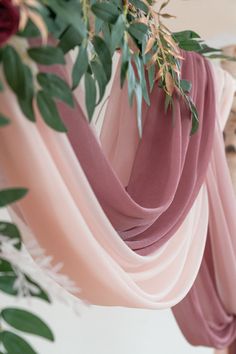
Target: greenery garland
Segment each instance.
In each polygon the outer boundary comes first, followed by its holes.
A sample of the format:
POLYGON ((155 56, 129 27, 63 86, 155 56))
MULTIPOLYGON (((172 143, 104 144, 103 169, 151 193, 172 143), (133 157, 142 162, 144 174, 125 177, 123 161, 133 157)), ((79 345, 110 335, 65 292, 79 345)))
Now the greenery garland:
MULTIPOLYGON (((85 99, 88 116, 91 121, 96 106, 102 101, 113 71, 112 58, 118 49, 121 53, 120 84, 122 88, 127 79, 129 101, 131 106, 136 96, 137 112, 137 119, 140 136, 142 135, 142 105, 143 99, 149 106, 150 102, 149 96, 156 81, 166 94, 166 110, 173 108, 173 96, 176 92, 182 96, 192 114, 192 133, 196 132, 198 125, 198 113, 191 96, 192 83, 181 78, 181 50, 194 51, 211 58, 233 59, 222 56, 221 50, 210 48, 200 39, 199 35, 191 30, 173 33, 167 28, 162 20, 174 17, 165 11, 170 0, 164 1, 156 11, 156 1, 152 0, 29 0, 0 0, 0 65, 4 74, 0 80, 0 91, 4 91, 6 84, 15 93, 20 108, 27 119, 34 122, 36 106, 47 125, 59 132, 67 132, 56 106, 57 99, 63 101, 70 106, 74 106, 73 92, 84 78, 85 99), (34 70, 34 65, 65 65, 65 55, 72 49, 79 49, 71 74, 71 85, 54 74, 34 70), (42 43, 37 46, 24 46, 25 40, 41 37, 42 43), (49 34, 55 40, 55 45, 47 45, 49 34), (22 38, 22 47, 17 45, 22 38)), ((41 336, 50 340, 54 340, 53 334, 46 324, 36 316, 20 309, 10 308, 1 310, 0 317, 1 323, 7 322, 12 328, 41 336)), ((24 339, 14 332, 4 329, 4 324, 0 329, 0 342, 4 353, 36 354, 35 350, 24 339)), ((17 292, 14 286, 17 279, 17 270, 11 263, 0 257, 0 290, 15 296, 17 292)), ((15 202, 24 196, 28 191, 23 188, 14 188, 0 191, 0 208, 15 202)), ((17 226, 8 222, 0 222, 0 235, 15 240, 14 247, 21 249, 21 237, 17 226)), ((27 282, 36 288, 36 292, 29 293, 49 302, 48 293, 26 274, 23 274, 27 282)), ((11 118, 0 113, 0 128, 9 125, 11 118)), ((2 245, 2 240, 0 240, 0 252, 2 245)))

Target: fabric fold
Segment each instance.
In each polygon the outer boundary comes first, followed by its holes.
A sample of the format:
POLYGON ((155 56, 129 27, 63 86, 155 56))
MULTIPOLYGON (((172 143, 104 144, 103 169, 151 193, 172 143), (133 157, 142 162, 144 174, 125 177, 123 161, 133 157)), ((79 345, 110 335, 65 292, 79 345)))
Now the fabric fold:
MULTIPOLYGON (((162 116, 156 121, 149 119, 156 131, 149 132, 145 138, 148 147, 147 151, 139 142, 140 156, 148 156, 149 150, 155 147, 155 133, 161 139, 157 145, 160 149, 164 148, 163 132, 173 142, 168 150, 166 164, 173 163, 179 165, 179 171, 184 170, 187 160, 195 175, 186 176, 182 174, 174 177, 174 171, 170 164, 170 171, 163 165, 165 174, 171 173, 168 185, 174 184, 168 193, 155 197, 159 207, 152 208, 153 200, 140 202, 138 194, 135 190, 129 194, 110 165, 78 105, 75 110, 66 109, 64 105, 59 104, 59 108, 69 129, 68 136, 53 131, 44 124, 38 112, 36 125, 27 121, 20 111, 12 93, 8 90, 0 95, 4 114, 12 118, 12 124, 0 130, 1 147, 0 152, 0 165, 8 186, 25 186, 29 188, 29 194, 17 204, 18 211, 15 217, 25 236, 35 237, 48 254, 53 255, 56 262, 63 262, 64 266, 63 271, 71 277, 81 289, 81 295, 93 304, 151 308, 164 308, 173 306, 185 296, 191 287, 199 269, 205 245, 208 222, 208 204, 205 186, 201 187, 201 181, 204 177, 205 166, 209 159, 214 128, 214 111, 201 100, 199 104, 200 120, 203 121, 203 105, 210 115, 194 138, 189 136, 191 125, 190 114, 184 102, 176 100, 177 107, 175 125, 171 126, 170 115, 162 116), (160 244, 148 255, 136 254, 120 237, 125 229, 128 233, 133 228, 142 232, 150 226, 169 207, 175 196, 178 183, 182 176, 189 188, 184 198, 177 199, 180 211, 177 219, 170 213, 170 221, 167 226, 173 234, 165 233, 165 243, 160 244), (175 143, 179 153, 177 163, 172 156, 175 143), (189 154, 194 158, 202 154, 202 149, 207 153, 192 163, 189 154), (111 223, 111 215, 117 216, 111 223), (178 138, 180 130, 183 139, 178 138), (110 212, 106 216, 106 207, 110 212)), ((210 89, 207 77, 211 80, 211 73, 205 61, 200 58, 189 55, 186 59, 190 64, 189 78, 201 68, 206 76, 200 86, 214 106, 214 95, 210 89)), ((162 103, 154 106, 151 116, 155 113, 163 114, 163 96, 157 88, 153 93, 154 104, 159 98, 162 103)), ((154 176, 158 177, 161 172, 161 151, 158 151, 158 159, 153 157, 155 170, 154 176)), ((132 178, 139 178, 139 169, 133 165, 132 169, 138 172, 132 178)), ((159 239, 159 233, 155 231, 155 238, 159 239)))

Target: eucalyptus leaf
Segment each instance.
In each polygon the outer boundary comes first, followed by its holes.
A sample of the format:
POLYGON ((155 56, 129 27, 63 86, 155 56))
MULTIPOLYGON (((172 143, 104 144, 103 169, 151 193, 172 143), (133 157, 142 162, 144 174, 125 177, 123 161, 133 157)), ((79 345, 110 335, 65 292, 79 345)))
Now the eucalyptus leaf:
POLYGON ((137 70, 139 76, 140 82, 142 89, 142 95, 145 101, 148 105, 150 105, 150 101, 148 92, 147 87, 146 79, 144 69, 144 65, 142 60, 143 59, 139 57, 137 53, 134 57, 135 58, 135 62, 137 70))
POLYGON ((73 82, 72 87, 73 91, 79 84, 82 77, 85 73, 87 71, 88 65, 88 60, 87 47, 83 45, 81 45, 75 63, 73 67, 72 74, 72 80, 73 82))
POLYGON ((27 194, 28 190, 24 188, 7 188, 9 189, 0 190, 0 207, 4 207, 17 201, 21 199, 27 194))
POLYGON ((131 63, 132 62, 129 62, 128 69, 128 91, 129 103, 131 107, 133 103, 133 98, 136 86, 136 79, 133 67, 131 63))
POLYGON ((99 18, 109 23, 115 23, 120 13, 115 5, 111 3, 107 2, 99 2, 101 3, 96 3, 93 5, 91 7, 92 12, 99 18))
POLYGON ((60 41, 58 45, 62 50, 64 54, 65 54, 78 45, 81 45, 83 38, 79 32, 74 26, 70 25, 64 32, 61 36, 60 39, 60 41))
POLYGON ((48 5, 54 10, 57 15, 58 16, 69 25, 73 25, 73 26, 79 33, 82 38, 85 38, 87 35, 87 30, 86 25, 82 17, 82 9, 80 1, 76 0, 65 1, 63 0, 47 0, 48 5))
POLYGON ((20 37, 30 38, 39 37, 40 35, 39 29, 37 27, 30 19, 27 22, 26 26, 25 26, 24 30, 21 31, 17 33, 20 37))
POLYGON ((152 91, 154 86, 155 80, 155 75, 156 67, 157 66, 153 65, 149 67, 148 70, 148 76, 150 89, 150 93, 152 91))
POLYGON ((147 5, 141 0, 130 0, 129 2, 133 5, 138 9, 139 9, 145 13, 149 13, 147 12, 149 11, 147 5))
POLYGON ((8 45, 4 48, 3 55, 3 66, 5 77, 9 86, 18 97, 24 97, 24 91, 26 86, 24 66, 20 57, 17 51, 12 47, 8 45))
POLYGON ((200 39, 200 36, 195 32, 190 30, 186 30, 184 31, 174 32, 172 36, 173 36, 174 39, 178 42, 179 42, 187 40, 196 39, 200 39))
POLYGON ((120 84, 121 88, 123 87, 127 74, 129 66, 130 54, 129 48, 127 43, 125 40, 122 49, 122 60, 120 74, 120 84))
POLYGON ((1 333, 1 341, 7 351, 7 354, 38 354, 32 347, 31 345, 26 342, 23 338, 9 331, 4 331, 2 332, 1 333))
POLYGON ((1 80, 0 81, 0 92, 3 92, 4 88, 4 86, 1 80))
POLYGON ((192 88, 192 83, 190 81, 184 80, 180 80, 180 86, 184 92, 189 93, 190 93, 190 92, 192 88))
POLYGON ((136 39, 137 39, 141 44, 148 30, 148 26, 142 23, 134 23, 130 25, 128 29, 129 34, 136 39))
POLYGON ((39 83, 45 93, 46 93, 50 96, 58 99, 66 103, 70 106, 73 107, 74 105, 73 96, 70 88, 66 82, 58 76, 52 73, 39 73, 37 76, 38 83, 39 83))
POLYGON ((109 81, 111 77, 112 65, 112 61, 111 54, 108 47, 107 46, 105 41, 101 38, 97 36, 94 36, 92 43, 102 65, 106 75, 108 81, 109 81))
POLYGON ((7 324, 16 329, 20 331, 36 335, 47 339, 51 341, 54 341, 54 336, 51 330, 45 322, 41 320, 38 316, 35 315, 30 312, 21 309, 13 308, 6 308, 1 311, 1 316, 7 324))
MULTIPOLYGON (((0 291, 1 291, 9 295, 17 296, 17 290, 15 286, 15 283, 17 279, 17 275, 13 269, 11 264, 7 261, 3 259, 0 259, 0 291)), ((49 297, 45 290, 38 284, 28 276, 24 273, 25 280, 29 283, 30 287, 29 286, 30 290, 29 292, 32 297, 38 298, 45 301, 49 303, 51 302, 49 297), (34 290, 34 292, 32 288, 31 290, 31 286, 33 286, 34 290)))
POLYGON ((112 29, 111 38, 111 53, 115 53, 113 52, 117 49, 116 48, 120 47, 121 42, 123 38, 126 25, 125 24, 124 16, 122 15, 120 15, 118 19, 114 25, 112 29))
POLYGON ((89 119, 90 120, 91 120, 95 109, 96 103, 96 86, 94 78, 88 73, 86 73, 85 76, 85 93, 86 97, 85 102, 86 100, 86 106, 89 119))
POLYGON ((102 66, 98 59, 99 58, 96 58, 90 62, 90 65, 95 78, 98 84, 99 90, 99 99, 97 103, 97 105, 99 104, 104 96, 107 84, 107 80, 106 75, 102 66))
POLYGON ((46 124, 55 130, 59 132, 66 132, 67 130, 63 122, 62 121, 57 109, 56 105, 52 98, 45 92, 43 91, 39 91, 37 95, 37 104, 42 117, 46 124))
POLYGON ((4 236, 6 236, 17 241, 15 245, 14 246, 18 249, 22 248, 21 247, 21 237, 20 232, 18 228, 15 224, 9 222, 5 222, 1 221, 0 224, 0 234, 4 236))
POLYGON ((178 41, 178 44, 180 48, 187 51, 191 51, 200 52, 202 50, 202 46, 201 43, 195 40, 180 40, 182 41, 178 41))
POLYGON ((6 116, 1 113, 0 114, 0 127, 2 127, 10 124, 10 119, 6 117, 6 116))
POLYGON ((28 49, 28 54, 36 63, 44 65, 65 64, 65 60, 63 51, 59 47, 47 46, 42 46, 40 47, 33 47, 28 49))
POLYGON ((18 96, 18 102, 21 109, 25 116, 31 121, 35 121, 35 116, 33 106, 34 90, 33 77, 30 68, 26 65, 23 66, 24 74, 25 87, 21 89, 24 93, 20 96, 18 96))

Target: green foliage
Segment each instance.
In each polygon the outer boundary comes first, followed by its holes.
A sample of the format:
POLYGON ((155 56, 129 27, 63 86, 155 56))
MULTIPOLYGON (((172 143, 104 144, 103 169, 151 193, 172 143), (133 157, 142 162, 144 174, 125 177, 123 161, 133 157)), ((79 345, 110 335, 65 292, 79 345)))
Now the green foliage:
POLYGON ((0 193, 0 207, 4 207, 8 205, 17 201, 25 196, 27 192, 27 189, 23 188, 8 188, 10 189, 1 190, 0 193))
POLYGON ((7 352, 7 354, 37 354, 37 352, 33 349, 31 345, 29 344, 21 337, 12 332, 8 331, 4 331, 0 333, 0 341, 3 345, 7 352))
POLYGON ((6 308, 2 310, 0 315, 8 325, 12 326, 14 329, 39 336, 47 339, 51 341, 54 341, 54 337, 52 332, 45 322, 44 322, 37 316, 27 311, 15 308, 6 308))
POLYGON ((41 46, 39 47, 32 47, 28 49, 28 54, 36 63, 44 65, 65 64, 64 54, 62 50, 58 47, 48 46, 41 46))
POLYGON ((0 127, 2 127, 10 124, 10 120, 4 115, 0 113, 0 127))
POLYGON ((57 109, 57 107, 53 99, 44 91, 40 90, 37 94, 37 104, 42 117, 46 124, 55 130, 59 132, 66 132, 67 130, 63 122, 62 121, 57 109))
POLYGON ((39 73, 37 76, 38 83, 39 83, 46 95, 47 93, 51 98, 56 98, 66 103, 73 108, 74 104, 72 93, 70 88, 67 83, 58 76, 54 74, 50 73, 39 73))

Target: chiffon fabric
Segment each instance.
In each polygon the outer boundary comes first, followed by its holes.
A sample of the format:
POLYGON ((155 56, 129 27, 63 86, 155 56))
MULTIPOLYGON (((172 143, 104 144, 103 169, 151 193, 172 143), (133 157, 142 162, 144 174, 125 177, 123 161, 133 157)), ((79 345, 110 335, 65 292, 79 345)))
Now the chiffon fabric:
MULTIPOLYGON (((213 68, 216 92, 217 122, 214 137, 213 150, 210 163, 206 177, 206 182, 209 200, 209 223, 207 243, 199 274, 191 290, 182 302, 173 308, 173 312, 180 327, 187 340, 194 345, 201 345, 219 348, 224 348, 232 344, 228 352, 227 348, 225 353, 235 353, 236 348, 233 342, 236 336, 236 325, 235 318, 236 304, 235 295, 236 273, 236 204, 232 185, 225 156, 223 138, 223 130, 231 108, 235 89, 235 82, 229 75, 218 68, 213 68)), ((121 160, 122 150, 132 151, 136 143, 133 138, 130 129, 131 138, 124 148, 123 143, 128 122, 121 122, 113 121, 113 137, 109 132, 111 128, 105 118, 101 134, 102 143, 113 166, 121 175, 126 173, 126 169, 121 160)))
MULTIPOLYGON (((59 103, 59 108, 68 127, 68 135, 55 132, 46 126, 37 111, 37 124, 30 122, 24 118, 11 92, 6 89, 0 96, 2 112, 12 118, 12 124, 0 130, 1 147, 0 152, 0 166, 6 182, 5 186, 25 186, 29 188, 29 194, 17 204, 15 218, 25 237, 33 235, 47 252, 54 257, 55 262, 63 262, 64 266, 63 270, 81 289, 80 296, 95 304, 150 308, 166 308, 174 305, 184 298, 191 287, 199 269, 204 250, 208 224, 208 197, 203 182, 210 156, 214 133, 215 117, 215 101, 211 68, 205 60, 194 54, 185 54, 183 69, 184 77, 194 82, 193 97, 197 104, 200 120, 200 128, 197 134, 190 138, 191 123, 190 114, 184 102, 176 97, 173 121, 170 112, 164 113, 164 96, 156 85, 151 96, 151 108, 145 107, 147 113, 144 124, 143 140, 138 145, 132 167, 129 186, 124 186, 110 165, 78 105, 72 110, 59 103), (140 253, 153 252, 147 255, 138 254, 129 248, 133 245, 134 249, 140 253), (201 80, 197 79, 199 70, 202 74, 201 80), (140 236, 137 242, 132 239, 140 236), (140 248, 140 241, 145 244, 140 248), (145 231, 150 232, 146 238, 145 231)), ((124 102, 121 95, 120 106, 129 111, 127 97, 124 102)), ((66 76, 66 71, 55 67, 53 70, 66 76)), ((120 112, 113 112, 120 116, 120 112)))
MULTIPOLYGON (((218 114, 219 119, 215 133, 213 152, 207 175, 206 182, 209 200, 209 225, 207 243, 201 267, 197 278, 191 290, 182 302, 174 307, 173 311, 177 321, 184 334, 190 343, 197 345, 203 345, 210 346, 221 349, 230 345, 236 337, 236 302, 235 295, 236 273, 236 203, 232 184, 225 156, 222 132, 230 111, 235 90, 235 83, 230 76, 219 69, 215 74, 217 92, 220 102, 218 114)), ((230 353, 235 352, 232 348, 230 353)))

